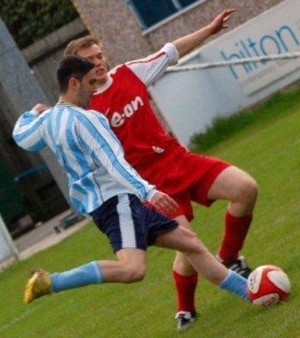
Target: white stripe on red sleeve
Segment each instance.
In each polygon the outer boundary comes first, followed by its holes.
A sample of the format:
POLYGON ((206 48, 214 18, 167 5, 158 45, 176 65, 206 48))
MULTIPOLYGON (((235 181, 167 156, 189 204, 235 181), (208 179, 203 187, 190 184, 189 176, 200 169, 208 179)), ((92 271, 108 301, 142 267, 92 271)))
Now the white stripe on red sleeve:
POLYGON ((171 43, 167 43, 162 49, 157 52, 146 57, 138 60, 134 60, 126 63, 126 65, 130 70, 134 72, 137 77, 147 86, 149 86, 155 82, 160 77, 161 77, 169 65, 170 66, 176 64, 179 58, 178 52, 175 46, 171 43))

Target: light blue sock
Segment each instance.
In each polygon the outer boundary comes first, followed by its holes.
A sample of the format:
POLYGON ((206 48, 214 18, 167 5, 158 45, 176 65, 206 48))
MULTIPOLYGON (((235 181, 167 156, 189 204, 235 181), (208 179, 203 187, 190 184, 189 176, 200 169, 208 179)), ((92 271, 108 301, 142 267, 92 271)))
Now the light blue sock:
POLYGON ((218 286, 221 288, 238 295, 245 299, 245 300, 249 300, 247 294, 247 280, 243 277, 235 272, 231 270, 229 270, 228 274, 221 284, 218 286))
POLYGON ((51 280, 52 284, 52 292, 58 292, 74 288, 85 286, 92 284, 99 284, 104 282, 104 281, 100 265, 95 261, 94 261, 87 264, 83 265, 71 270, 60 273, 54 273, 50 275, 51 280))

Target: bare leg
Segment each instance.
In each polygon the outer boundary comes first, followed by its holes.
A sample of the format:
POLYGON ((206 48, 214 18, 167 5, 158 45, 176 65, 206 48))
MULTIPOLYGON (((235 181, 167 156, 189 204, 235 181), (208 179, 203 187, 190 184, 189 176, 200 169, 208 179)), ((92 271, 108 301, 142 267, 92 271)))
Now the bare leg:
POLYGON ((257 185, 254 179, 248 174, 235 166, 231 166, 219 174, 215 181, 212 185, 208 193, 208 199, 215 200, 221 199, 224 200, 229 200, 228 210, 232 215, 237 217, 241 217, 247 214, 251 214, 254 208, 258 192, 257 185))
MULTIPOLYGON (((185 313, 185 317, 187 312, 191 315, 195 316, 196 314, 195 293, 198 281, 198 274, 189 261, 187 257, 184 253, 177 251, 173 266, 173 276, 175 287, 177 299, 177 304, 176 309, 177 315, 185 313)), ((185 227, 190 229, 189 223, 185 216, 180 216, 176 218, 176 221, 185 227)))
POLYGON ((146 251, 134 248, 128 248, 119 250, 116 254, 118 261, 114 261, 102 260, 97 262, 101 268, 103 278, 106 283, 130 283, 139 281, 143 279, 145 275, 146 271, 146 251))
MULTIPOLYGON (((195 273, 196 272, 195 270, 184 253, 177 251, 173 266, 173 270, 183 276, 189 276, 195 273)), ((191 230, 190 224, 189 223, 185 216, 180 216, 174 219, 181 225, 191 230)))
POLYGON ((184 227, 180 226, 178 228, 168 233, 160 235, 157 240, 156 245, 175 249, 184 252, 188 258, 188 259, 198 273, 202 275, 211 282, 226 290, 239 296, 248 301, 246 286, 247 280, 235 272, 229 270, 214 257, 192 231, 184 227))
POLYGON ((198 238, 192 231, 182 226, 180 226, 173 231, 160 235, 156 241, 155 245, 162 247, 174 249, 183 252, 186 256, 188 260, 193 267, 195 271, 202 275, 206 278, 211 282, 218 285, 224 280, 228 273, 228 270, 220 263, 216 259, 208 250, 198 238))
POLYGON ((70 270, 59 273, 50 274, 52 288, 54 292, 58 292, 74 288, 76 288, 92 284, 107 283, 131 283, 140 281, 144 278, 146 269, 146 252, 142 250, 133 248, 127 248, 117 252, 118 261, 114 261, 110 260, 96 261, 80 266, 70 270))
MULTIPOLYGON (((256 183, 251 176, 236 167, 232 166, 224 170, 217 178, 208 192, 208 198, 212 200, 216 200, 220 199, 225 200, 229 200, 228 211, 233 217, 241 217, 252 214, 257 196, 257 187, 256 183)), ((189 262, 186 256, 180 252, 177 252, 173 267, 175 271, 183 276, 187 276, 192 275, 195 271, 189 262)), ((182 225, 190 229, 188 221, 184 216, 181 216, 176 219, 182 225)), ((229 245, 231 244, 226 242, 225 245, 229 245)), ((239 253, 235 253, 236 257, 239 253)))

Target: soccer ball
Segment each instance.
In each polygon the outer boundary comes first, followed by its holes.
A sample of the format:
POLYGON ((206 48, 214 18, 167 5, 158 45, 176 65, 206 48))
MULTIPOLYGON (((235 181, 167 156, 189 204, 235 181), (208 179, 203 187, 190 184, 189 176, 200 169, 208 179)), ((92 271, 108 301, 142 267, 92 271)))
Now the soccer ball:
POLYGON ((279 301, 286 300, 290 292, 291 287, 289 279, 286 273, 280 268, 276 266, 272 265, 263 265, 265 266, 260 266, 253 271, 252 271, 247 280, 247 290, 248 296, 253 305, 259 307, 265 307, 274 304, 278 303, 279 301))

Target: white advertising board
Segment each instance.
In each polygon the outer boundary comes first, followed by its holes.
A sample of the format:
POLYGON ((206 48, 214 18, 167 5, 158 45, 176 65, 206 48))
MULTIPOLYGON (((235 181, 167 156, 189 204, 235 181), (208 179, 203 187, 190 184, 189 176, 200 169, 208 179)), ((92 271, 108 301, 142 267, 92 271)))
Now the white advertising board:
MULTIPOLYGON (((300 51, 300 0, 290 0, 281 3, 224 36, 219 39, 217 46, 219 52, 222 60, 226 61, 247 58, 290 53, 300 51)), ((287 75, 300 67, 300 58, 295 59, 257 62, 253 63, 246 63, 241 66, 230 66, 229 69, 232 77, 239 85, 245 94, 250 95, 273 82, 287 75)))

